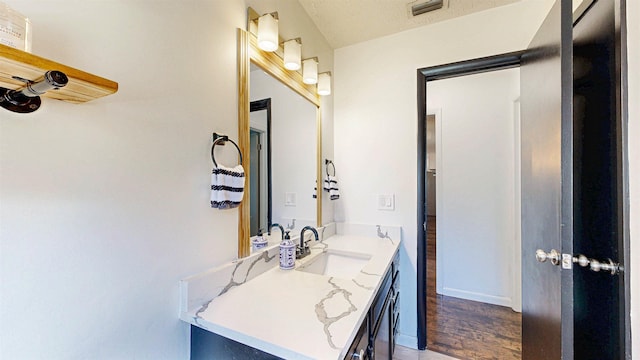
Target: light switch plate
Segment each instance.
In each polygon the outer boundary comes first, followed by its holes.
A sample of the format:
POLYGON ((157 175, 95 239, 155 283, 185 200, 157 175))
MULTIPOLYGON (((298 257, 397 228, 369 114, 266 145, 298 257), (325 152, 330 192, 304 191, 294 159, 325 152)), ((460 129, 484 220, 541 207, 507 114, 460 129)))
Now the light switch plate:
POLYGON ((378 210, 395 210, 395 195, 393 194, 378 194, 378 210))
POLYGON ((290 192, 286 192, 285 195, 285 206, 296 206, 296 193, 290 192))

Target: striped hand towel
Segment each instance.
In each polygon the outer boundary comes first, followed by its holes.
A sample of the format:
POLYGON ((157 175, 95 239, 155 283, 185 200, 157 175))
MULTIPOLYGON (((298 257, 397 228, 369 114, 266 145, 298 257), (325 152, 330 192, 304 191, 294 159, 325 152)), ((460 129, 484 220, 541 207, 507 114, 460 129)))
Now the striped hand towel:
POLYGON ((312 196, 315 200, 317 197, 317 180, 316 182, 316 186, 314 186, 313 194, 312 196))
POLYGON ((211 179, 211 208, 226 209, 234 208, 239 206, 243 198, 245 182, 245 174, 242 165, 238 165, 233 168, 229 168, 219 165, 213 169, 211 179))
POLYGON ((340 195, 336 177, 334 176, 328 175, 326 179, 324 181, 324 186, 325 190, 329 192, 330 198, 332 200, 334 200, 339 199, 340 195))

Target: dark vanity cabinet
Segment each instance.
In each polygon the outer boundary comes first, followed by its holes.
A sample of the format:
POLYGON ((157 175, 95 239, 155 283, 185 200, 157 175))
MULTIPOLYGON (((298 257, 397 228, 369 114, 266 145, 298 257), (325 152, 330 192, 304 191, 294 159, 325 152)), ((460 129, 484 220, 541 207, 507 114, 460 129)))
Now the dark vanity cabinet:
POLYGON ((191 328, 191 349, 190 360, 239 360, 243 359, 262 360, 285 360, 281 358, 267 353, 249 346, 192 325, 191 328))
POLYGON ((369 359, 368 353, 369 339, 369 316, 367 315, 360 326, 355 338, 350 347, 344 360, 361 359, 369 359))
POLYGON ((397 252, 390 267, 384 275, 382 284, 376 295, 366 317, 360 327, 352 344, 344 360, 368 359, 373 360, 377 359, 379 360, 386 359, 391 360, 395 346, 395 339, 397 335, 399 322, 399 269, 398 254, 397 252))

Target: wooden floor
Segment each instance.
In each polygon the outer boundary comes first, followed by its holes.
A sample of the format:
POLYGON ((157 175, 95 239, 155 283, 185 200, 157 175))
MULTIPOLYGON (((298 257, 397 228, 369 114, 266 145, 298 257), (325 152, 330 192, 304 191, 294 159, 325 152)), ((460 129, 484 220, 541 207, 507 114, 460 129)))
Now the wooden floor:
POLYGON ((458 360, 458 359, 439 353, 427 350, 421 351, 404 347, 399 345, 396 345, 393 357, 393 360, 458 360))
POLYGON ((435 294, 435 270, 436 228, 435 217, 429 217, 427 246, 428 250, 427 269, 428 284, 427 291, 427 349, 462 359, 471 359, 475 360, 494 359, 521 359, 521 314, 515 312, 510 308, 435 294))

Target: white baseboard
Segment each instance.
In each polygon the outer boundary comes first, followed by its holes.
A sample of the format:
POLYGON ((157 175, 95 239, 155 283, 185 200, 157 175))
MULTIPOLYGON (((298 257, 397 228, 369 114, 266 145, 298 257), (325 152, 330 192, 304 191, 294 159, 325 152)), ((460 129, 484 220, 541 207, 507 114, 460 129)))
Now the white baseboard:
POLYGON ((443 287, 442 291, 442 295, 465 299, 475 301, 508 307, 512 307, 512 299, 509 297, 502 297, 480 293, 473 292, 462 290, 443 287))
POLYGON ((407 335, 399 332, 396 337, 396 344, 402 346, 413 349, 417 349, 417 337, 415 336, 407 335))

